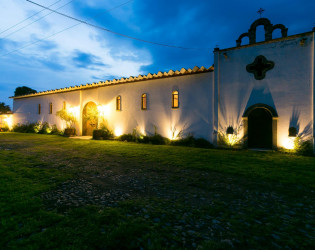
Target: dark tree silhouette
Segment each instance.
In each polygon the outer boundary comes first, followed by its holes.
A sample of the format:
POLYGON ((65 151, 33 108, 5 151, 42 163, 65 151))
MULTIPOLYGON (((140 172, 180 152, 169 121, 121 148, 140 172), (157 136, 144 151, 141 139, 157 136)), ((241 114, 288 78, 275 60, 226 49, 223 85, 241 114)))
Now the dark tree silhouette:
POLYGON ((24 86, 20 87, 18 87, 15 89, 14 96, 20 96, 30 94, 37 93, 37 91, 28 87, 24 86))
POLYGON ((0 113, 6 113, 11 111, 10 106, 9 105, 5 105, 5 103, 4 102, 0 102, 0 113))

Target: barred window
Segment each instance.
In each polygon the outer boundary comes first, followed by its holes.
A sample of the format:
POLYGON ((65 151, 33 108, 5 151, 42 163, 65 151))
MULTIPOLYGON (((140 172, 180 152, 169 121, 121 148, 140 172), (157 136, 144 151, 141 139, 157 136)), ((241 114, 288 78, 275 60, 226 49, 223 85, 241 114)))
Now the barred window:
POLYGON ((38 114, 41 114, 41 104, 38 104, 38 114))
POLYGON ((63 110, 66 110, 66 103, 67 102, 63 101, 63 110))
POLYGON ((53 104, 51 103, 49 103, 49 114, 52 114, 53 108, 53 104))
POLYGON ((116 99, 116 109, 117 111, 121 111, 121 96, 117 96, 116 99))
POLYGON ((141 108, 142 110, 146 110, 147 108, 147 94, 143 93, 145 94, 142 94, 141 99, 141 108))
POLYGON ((173 91, 172 94, 172 108, 179 108, 179 95, 178 91, 173 91))

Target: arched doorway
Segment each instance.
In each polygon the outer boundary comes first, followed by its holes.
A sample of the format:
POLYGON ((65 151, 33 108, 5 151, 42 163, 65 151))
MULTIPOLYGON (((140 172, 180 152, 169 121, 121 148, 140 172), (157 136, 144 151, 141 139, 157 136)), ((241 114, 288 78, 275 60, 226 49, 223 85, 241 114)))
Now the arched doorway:
POLYGON ((85 136, 92 136, 93 134, 93 130, 96 129, 97 129, 98 125, 97 105, 93 102, 88 102, 85 106, 83 110, 82 123, 82 135, 85 136))
POLYGON ((249 148, 262 148, 269 149, 277 147, 277 120, 278 116, 275 110, 271 107, 267 105, 263 104, 256 104, 247 109, 243 116, 244 122, 244 132, 247 139, 247 144, 249 148))
POLYGON ((249 113, 248 120, 248 147, 253 148, 272 148, 272 117, 270 113, 266 109, 262 108, 257 108, 253 110, 249 113))

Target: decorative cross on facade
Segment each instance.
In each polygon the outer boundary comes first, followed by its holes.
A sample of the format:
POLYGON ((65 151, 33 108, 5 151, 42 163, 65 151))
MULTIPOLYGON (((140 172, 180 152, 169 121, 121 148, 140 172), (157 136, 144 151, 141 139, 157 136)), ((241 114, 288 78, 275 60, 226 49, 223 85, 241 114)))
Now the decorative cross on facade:
POLYGON ((262 14, 265 10, 261 8, 256 12, 260 14, 260 18, 261 18, 262 14))
POLYGON ((252 73, 253 73, 256 80, 260 80, 264 79, 267 71, 273 69, 274 65, 275 65, 274 62, 270 61, 269 61, 262 55, 256 57, 253 63, 247 65, 246 68, 247 72, 252 73))

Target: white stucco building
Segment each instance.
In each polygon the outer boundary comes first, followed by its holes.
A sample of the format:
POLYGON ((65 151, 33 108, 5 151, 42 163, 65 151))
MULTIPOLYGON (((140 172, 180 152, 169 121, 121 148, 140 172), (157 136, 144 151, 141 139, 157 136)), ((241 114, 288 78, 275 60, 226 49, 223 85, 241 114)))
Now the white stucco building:
POLYGON ((314 119, 315 113, 314 100, 315 96, 314 87, 314 50, 314 31, 288 36, 286 27, 280 24, 273 26, 267 18, 260 18, 253 23, 248 32, 242 34, 236 42, 236 47, 225 49, 215 48, 214 53, 214 66, 209 68, 182 69, 178 71, 160 72, 156 74, 126 78, 36 93, 24 96, 14 97, 13 117, 14 123, 31 123, 39 121, 46 121, 51 124, 56 124, 60 129, 64 128, 64 124, 54 113, 63 108, 68 109, 77 116, 76 130, 79 135, 90 134, 89 126, 83 118, 83 114, 89 105, 96 105, 110 127, 116 134, 129 133, 136 127, 144 134, 152 134, 156 131, 162 135, 171 138, 181 131, 185 134, 192 134, 196 137, 203 137, 216 145, 218 138, 218 134, 225 134, 227 130, 232 131, 240 137, 245 137, 248 147, 259 148, 269 148, 286 147, 289 140, 289 127, 292 135, 296 134, 314 141, 314 119), (256 43, 256 26, 264 25, 265 31, 265 41, 256 43), (281 29, 282 38, 272 39, 273 31, 281 29), (246 45, 241 44, 244 37, 248 37, 250 43, 246 45))

